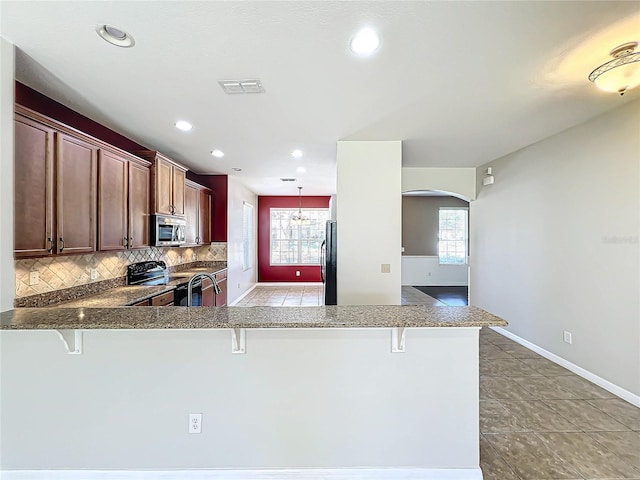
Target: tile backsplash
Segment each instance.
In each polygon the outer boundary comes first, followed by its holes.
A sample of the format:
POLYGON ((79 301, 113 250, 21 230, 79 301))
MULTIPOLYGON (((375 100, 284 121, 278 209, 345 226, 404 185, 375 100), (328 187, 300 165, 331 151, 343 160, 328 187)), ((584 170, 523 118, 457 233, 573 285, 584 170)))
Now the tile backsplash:
POLYGON ((16 297, 18 298, 45 293, 53 291, 126 276, 128 264, 150 260, 164 260, 168 266, 174 266, 195 261, 227 261, 227 243, 213 243, 209 245, 194 247, 168 248, 151 247, 147 249, 118 252, 104 252, 82 255, 70 256, 49 257, 15 260, 16 278, 16 297), (30 273, 38 271, 38 284, 30 285, 30 273), (92 270, 95 275, 91 278, 92 270))

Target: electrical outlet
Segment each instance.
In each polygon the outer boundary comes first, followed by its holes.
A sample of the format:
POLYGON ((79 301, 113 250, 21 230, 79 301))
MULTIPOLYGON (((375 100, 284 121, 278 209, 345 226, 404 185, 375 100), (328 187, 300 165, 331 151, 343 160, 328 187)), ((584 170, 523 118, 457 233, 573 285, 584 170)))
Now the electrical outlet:
POLYGON ((98 277, 98 273, 97 269, 91 269, 90 274, 90 279, 92 280, 96 280, 98 277))
POLYGON ((183 262, 183 258, 181 254, 179 257, 178 255, 178 264, 182 264, 183 262))
POLYGON ((189 414, 189 433, 192 434, 200 434, 202 429, 202 414, 189 414))
POLYGON ((37 270, 33 271, 30 271, 29 278, 29 285, 31 286, 40 284, 39 283, 39 271, 37 270))
POLYGON ((572 344, 572 336, 571 332, 565 331, 563 333, 563 338, 565 343, 572 344))
POLYGON ((295 273, 296 277, 299 277, 300 275, 300 271, 296 271, 295 273))

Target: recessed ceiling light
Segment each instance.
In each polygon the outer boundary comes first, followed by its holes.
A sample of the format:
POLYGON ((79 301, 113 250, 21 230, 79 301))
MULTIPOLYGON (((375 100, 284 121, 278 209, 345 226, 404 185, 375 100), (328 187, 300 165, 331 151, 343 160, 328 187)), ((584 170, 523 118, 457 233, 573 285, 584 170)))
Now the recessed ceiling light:
POLYGON ((221 158, 224 157, 224 152, 218 149, 214 149, 216 150, 211 151, 211 155, 212 155, 217 158, 221 158))
POLYGON ((232 170, 237 172, 241 172, 242 170, 242 168, 234 167, 233 166, 232 170))
POLYGON ((351 39, 350 48, 353 53, 364 56, 372 54, 379 46, 379 38, 375 31, 369 28, 365 28, 360 31, 351 39))
POLYGON ((303 156, 303 152, 301 150, 297 149, 291 152, 291 155, 295 158, 300 158, 303 156))
POLYGON ((298 168, 297 166, 296 172, 299 173, 305 173, 306 171, 306 169, 304 167, 300 166, 298 168))
POLYGON ((106 24, 96 25, 96 31, 100 37, 101 37, 106 41, 117 46, 126 48, 134 46, 135 42, 133 37, 121 28, 111 25, 106 24))
POLYGON ((176 128, 183 131, 190 131, 193 127, 189 122, 182 120, 180 120, 175 123, 176 128))

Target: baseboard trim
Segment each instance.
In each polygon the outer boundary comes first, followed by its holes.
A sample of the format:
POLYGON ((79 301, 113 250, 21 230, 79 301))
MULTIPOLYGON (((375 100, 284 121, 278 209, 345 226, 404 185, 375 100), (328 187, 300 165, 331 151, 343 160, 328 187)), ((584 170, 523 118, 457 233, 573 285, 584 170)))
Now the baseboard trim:
POLYGON ((237 298, 232 302, 227 306, 234 306, 238 303, 252 291, 257 287, 257 283, 254 283, 253 285, 237 298))
POLYGON ((640 396, 614 384, 603 378, 575 364, 532 343, 516 335, 501 327, 490 327, 495 331, 525 347, 537 353, 551 361, 563 367, 599 386, 613 394, 634 405, 640 408, 640 396))
POLYGON ((420 283, 404 284, 401 286, 409 286, 418 287, 416 286, 425 287, 440 287, 459 286, 468 287, 468 282, 440 282, 436 283, 420 283))
POLYGON ((321 469, 284 469, 262 470, 208 470, 154 471, 118 470, 1 470, 0 475, 3 480, 185 480, 483 480, 482 470, 478 468, 457 469, 401 468, 381 468, 375 469, 361 468, 321 469))
POLYGON ((257 286, 321 286, 323 282, 258 282, 257 286))

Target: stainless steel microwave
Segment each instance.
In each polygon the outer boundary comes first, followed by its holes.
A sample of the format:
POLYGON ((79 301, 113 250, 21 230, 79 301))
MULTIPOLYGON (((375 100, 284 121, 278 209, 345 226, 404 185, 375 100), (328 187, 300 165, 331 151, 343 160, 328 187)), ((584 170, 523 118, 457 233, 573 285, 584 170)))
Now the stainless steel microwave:
POLYGON ((159 246, 177 246, 184 245, 186 241, 186 222, 184 218, 175 217, 166 215, 151 215, 151 222, 150 229, 152 245, 159 246))

